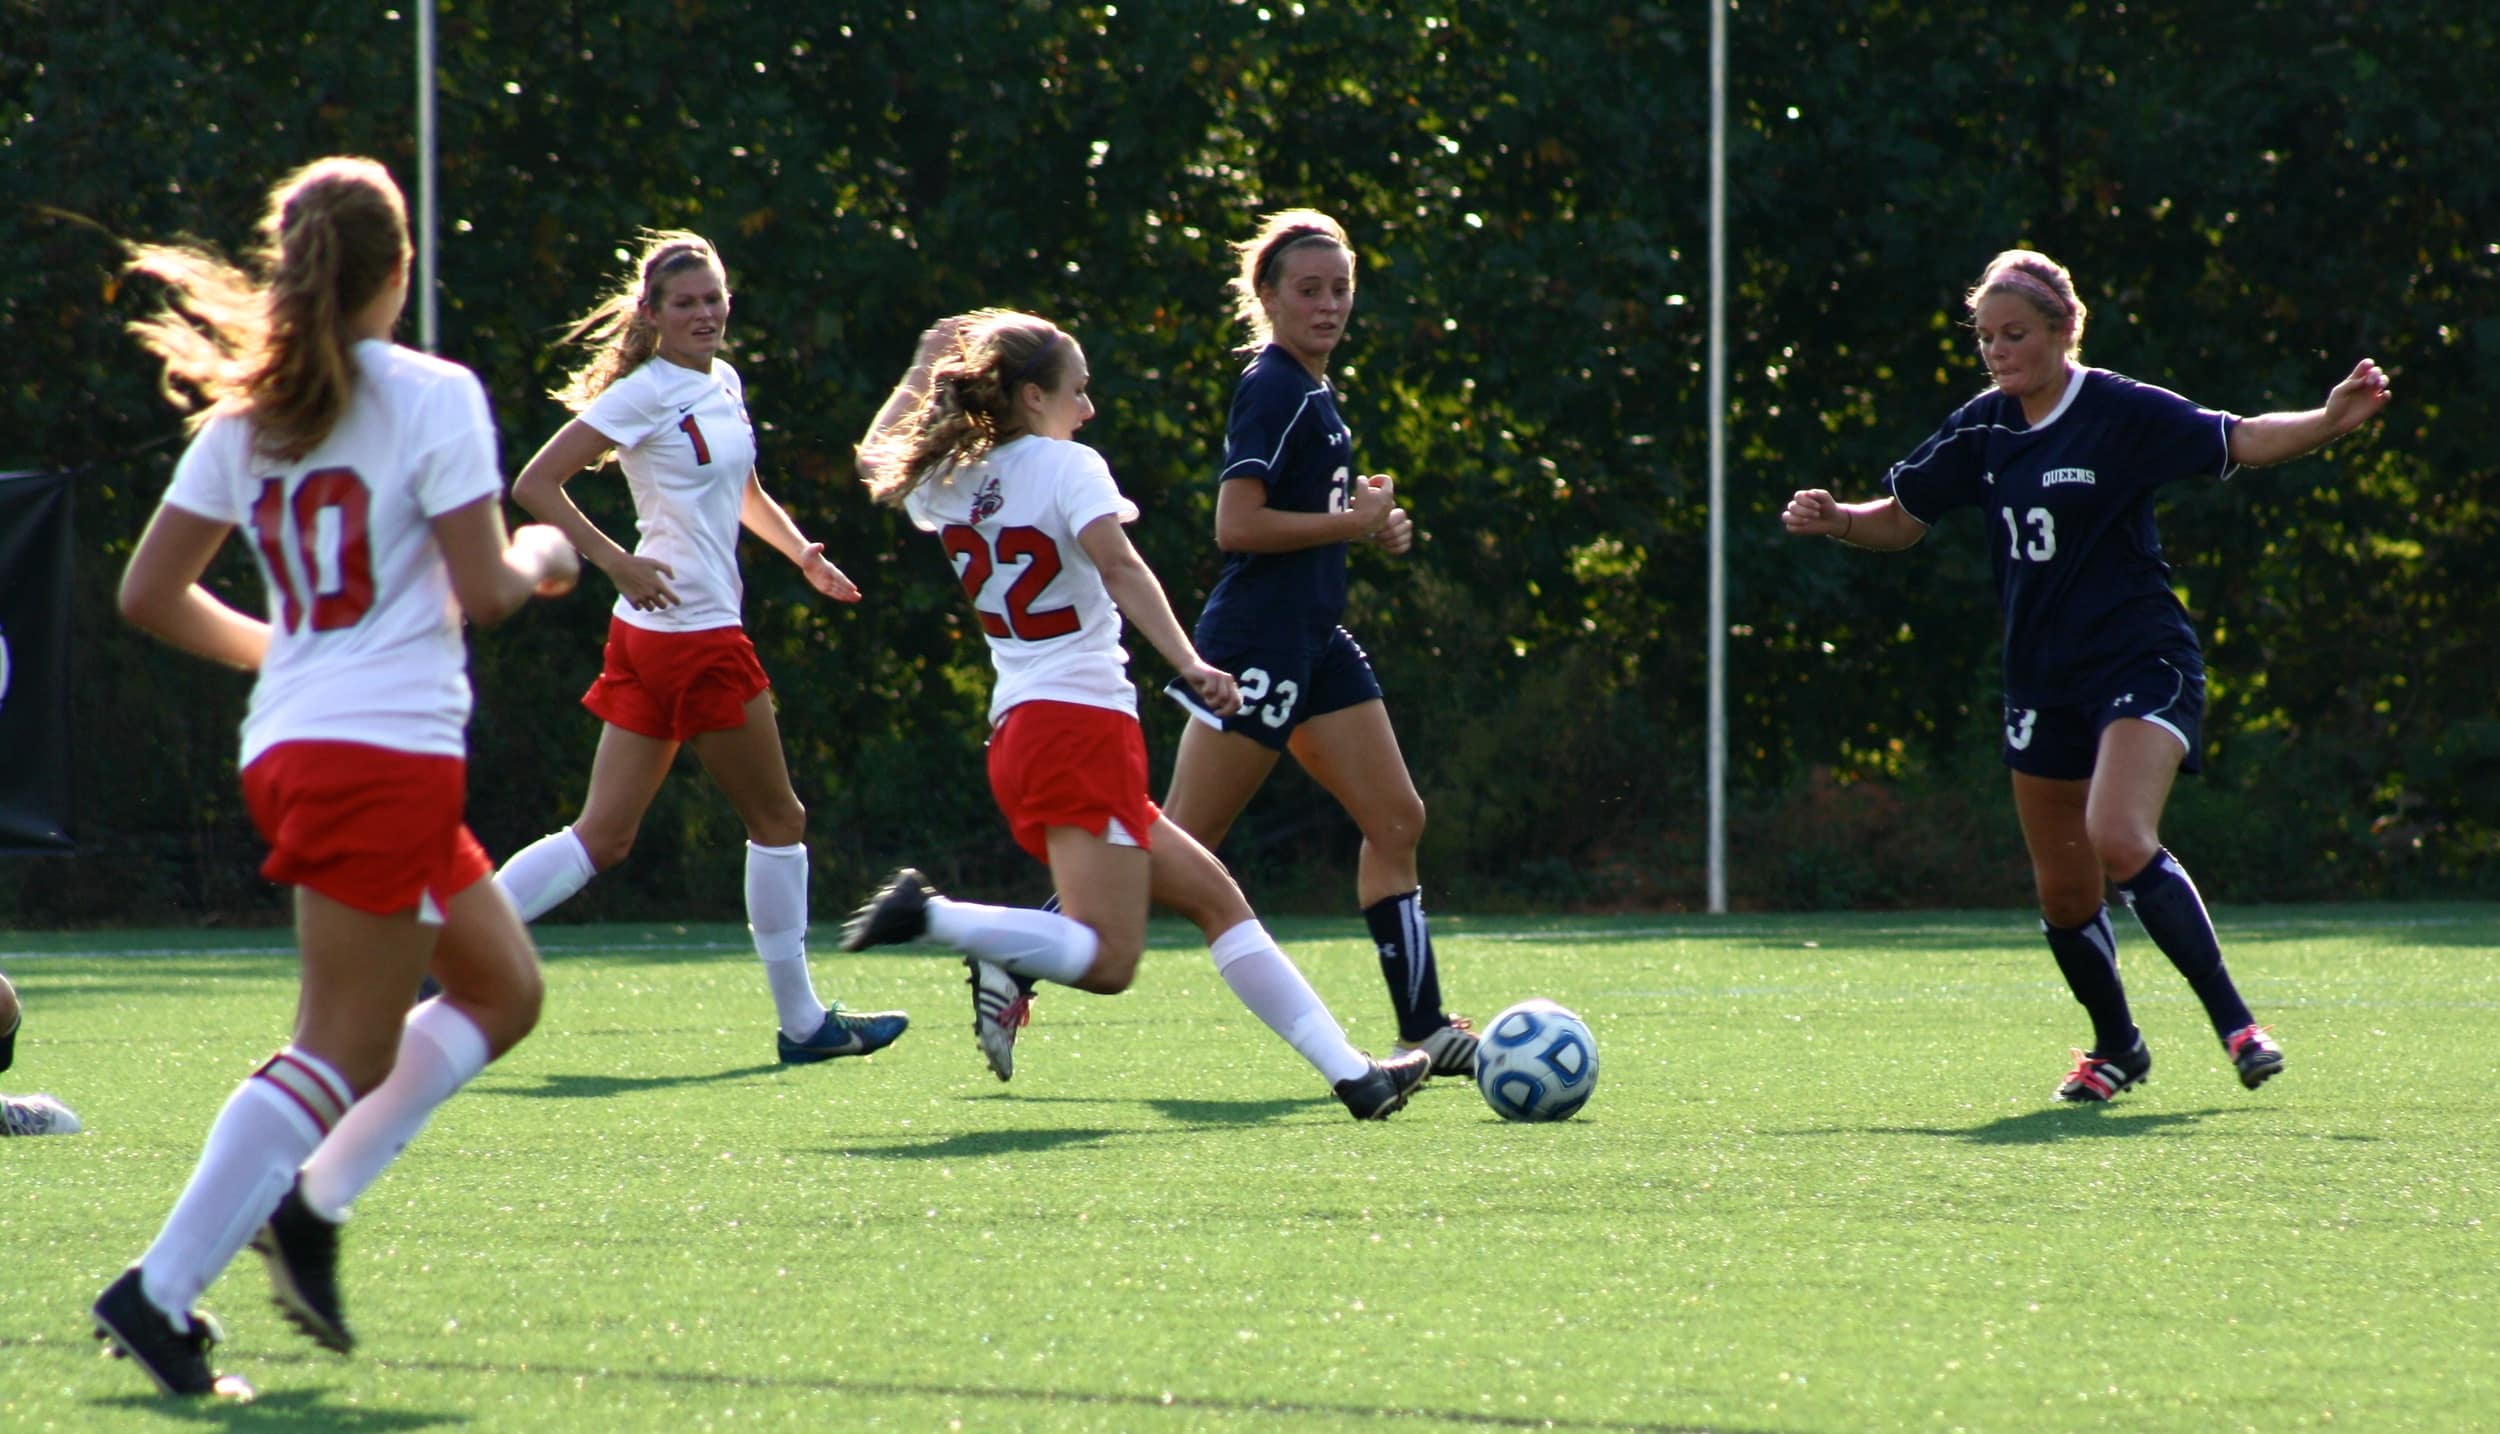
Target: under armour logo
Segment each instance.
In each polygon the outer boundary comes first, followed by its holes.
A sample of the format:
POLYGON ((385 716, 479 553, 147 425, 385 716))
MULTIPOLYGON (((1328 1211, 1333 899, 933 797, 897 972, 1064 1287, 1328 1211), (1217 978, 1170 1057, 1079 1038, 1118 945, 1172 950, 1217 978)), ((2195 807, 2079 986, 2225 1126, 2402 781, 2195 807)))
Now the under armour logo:
POLYGON ((2130 692, 2114 699, 2111 705, 2115 707, 2126 707, 2131 705, 2135 696, 2130 692))

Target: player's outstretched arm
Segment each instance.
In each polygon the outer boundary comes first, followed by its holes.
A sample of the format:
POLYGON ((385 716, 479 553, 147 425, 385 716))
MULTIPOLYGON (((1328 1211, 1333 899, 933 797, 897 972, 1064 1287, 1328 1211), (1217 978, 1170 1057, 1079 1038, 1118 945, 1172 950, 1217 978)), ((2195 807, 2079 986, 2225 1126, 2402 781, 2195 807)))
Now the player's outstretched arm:
POLYGON ((862 594, 854 582, 824 554, 822 543, 808 541, 784 507, 763 489, 758 472, 750 471, 742 500, 741 524, 795 564, 811 586, 821 593, 844 602, 858 602, 862 594))
POLYGON ((1078 535, 1078 541, 1101 574, 1104 585, 1128 622, 1168 661, 1211 713, 1222 718, 1239 710, 1241 697, 1233 676, 1204 662, 1175 615, 1159 580, 1129 540, 1117 516, 1105 515, 1088 524, 1078 535))
POLYGON ((234 609, 198 583, 233 526, 171 505, 156 512, 127 565, 119 590, 119 611, 127 621, 176 647, 227 666, 254 672, 260 667, 270 639, 269 624, 234 609))
POLYGON ((2245 466, 2266 466, 2299 457, 2375 419, 2393 397, 2389 376, 2371 359, 2365 358, 2333 389, 2323 407, 2305 412, 2278 412, 2245 418, 2232 427, 2229 443, 2231 460, 2245 466))
POLYGON ((1797 490, 1781 513, 1783 526, 1790 535, 1830 537, 1853 546, 1881 551, 1897 551, 1911 547, 1923 539, 1927 528, 1891 497, 1860 504, 1844 504, 1824 489, 1797 490))
POLYGON ((528 524, 507 536, 499 502, 490 496, 451 510, 431 519, 432 530, 445 558, 455 596, 468 620, 481 626, 493 625, 514 613, 533 596, 557 596, 570 591, 578 577, 580 561, 571 539, 550 524, 528 524))
POLYGON ((1256 478, 1228 478, 1219 488, 1215 523, 1217 547, 1223 552, 1282 553, 1341 543, 1374 540, 1397 511, 1393 480, 1383 475, 1356 476, 1348 483, 1348 508, 1341 512, 1311 513, 1275 509, 1268 504, 1266 483, 1256 478))

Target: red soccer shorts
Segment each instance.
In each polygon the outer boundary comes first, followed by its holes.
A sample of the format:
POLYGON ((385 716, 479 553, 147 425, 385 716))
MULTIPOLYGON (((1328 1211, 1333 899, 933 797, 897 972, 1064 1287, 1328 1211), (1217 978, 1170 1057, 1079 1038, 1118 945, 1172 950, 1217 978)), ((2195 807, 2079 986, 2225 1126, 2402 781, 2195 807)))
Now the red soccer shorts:
POLYGON ((453 897, 493 872, 492 862, 464 823, 465 760, 459 757, 411 754, 349 741, 286 741, 268 748, 241 773, 249 815, 271 850, 260 872, 271 881, 302 886, 362 911, 386 916, 431 902, 435 920, 453 897))
POLYGON ((1048 862, 1047 828, 1073 826, 1104 837, 1115 819, 1140 848, 1150 847, 1149 834, 1161 811, 1147 795, 1148 771, 1141 726, 1133 716, 1104 707, 1037 699, 1012 707, 995 729, 988 744, 987 766, 993 794, 1017 844, 1038 860, 1048 862))
POLYGON ((732 626, 685 633, 648 631, 612 616, 603 656, 603 671, 581 699, 584 706, 610 724, 656 740, 681 742, 705 732, 744 726, 746 705, 771 685, 742 627, 732 626))

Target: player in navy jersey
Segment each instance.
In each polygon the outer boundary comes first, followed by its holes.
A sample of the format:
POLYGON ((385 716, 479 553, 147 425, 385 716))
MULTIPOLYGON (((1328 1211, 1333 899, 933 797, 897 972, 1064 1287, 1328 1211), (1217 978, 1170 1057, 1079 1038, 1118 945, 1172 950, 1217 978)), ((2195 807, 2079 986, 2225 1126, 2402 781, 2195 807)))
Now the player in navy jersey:
POLYGON ((856 603, 861 592, 763 488, 740 374, 722 355, 732 300, 719 255, 700 235, 671 231, 651 234, 626 281, 571 329, 593 352, 554 396, 577 413, 533 457, 512 485, 517 503, 563 531, 618 587, 600 673, 581 703, 604 722, 582 807, 572 823, 515 852, 496 876, 525 920, 533 921, 628 856, 650 805, 685 745, 737 811, 745 829, 744 886, 750 933, 778 1015, 777 1056, 786 1065, 870 1054, 894 1042, 909 1024, 903 1012, 852 1012, 819 999, 805 950, 810 862, 804 839, 806 815, 787 768, 770 684, 742 627, 741 531, 751 532, 792 563, 817 594, 856 603), (631 552, 603 533, 565 492, 568 481, 614 456, 632 492, 639 538, 631 552))
POLYGON ((1086 356, 1073 336, 1032 314, 987 309, 935 325, 860 446, 860 470, 878 501, 900 507, 941 544, 979 618, 996 670, 987 765, 993 793, 1018 845, 1049 865, 1064 911, 1008 908, 948 899, 907 868, 854 917, 844 933, 847 950, 933 937, 964 953, 974 991, 976 1036, 996 1075, 1010 1079, 1014 1038, 1038 978, 1110 995, 1129 986, 1144 945, 1149 900, 1184 914, 1203 930, 1215 968, 1238 999, 1321 1073, 1356 1119, 1386 1119, 1430 1076, 1430 1057, 1415 1051, 1377 1062, 1353 1048, 1336 1020, 1258 920, 1227 871, 1206 849, 1163 817, 1147 794, 1147 760, 1121 628, 1130 623, 1169 661, 1195 702, 1220 715, 1235 712, 1243 700, 1233 676, 1200 657, 1123 528, 1139 511, 1119 490, 1103 457, 1074 436, 1094 415, 1086 356))
POLYGON ((2177 773, 2198 771, 2205 679, 2198 642, 2172 589, 2152 517, 2155 491, 2176 480, 2289 461, 2371 421, 2392 397, 2386 374, 2363 358, 2316 410, 2236 417, 2079 361, 2087 311, 2064 268, 2032 250, 1998 254, 1965 298, 1992 387, 1960 408, 1883 480, 1890 496, 1846 505, 1819 489, 1796 492, 1782 514, 1787 531, 1887 552, 1914 546, 1943 513, 1969 506, 1985 513, 2003 621, 2004 750, 2052 953, 2095 1033, 2054 1094, 2065 1101, 2103 1101, 2146 1078, 2152 1058, 2129 1010, 2103 894, 2110 883, 2197 993, 2241 1082, 2252 1090, 2283 1069, 2282 1050, 2253 1018, 2230 978, 2201 895, 2157 833, 2177 773))

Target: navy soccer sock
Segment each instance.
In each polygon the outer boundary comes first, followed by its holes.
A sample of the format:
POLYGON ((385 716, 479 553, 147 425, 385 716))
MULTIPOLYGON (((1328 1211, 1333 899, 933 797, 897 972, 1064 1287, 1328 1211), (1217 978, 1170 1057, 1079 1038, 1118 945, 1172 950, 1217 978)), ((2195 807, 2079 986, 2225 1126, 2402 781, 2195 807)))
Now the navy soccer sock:
POLYGON ((2253 1023, 2253 1018, 2226 969, 2215 932, 2200 893, 2174 856, 2161 848, 2144 870, 2116 886, 2146 932, 2187 980, 2205 1008, 2220 1037, 2253 1023))
POLYGON ((2133 1049, 2138 1037, 2118 969, 2113 932, 2105 906, 2085 925, 2062 929, 2042 920, 2042 931, 2072 993, 2088 1014, 2094 1027, 2094 1053, 2108 1057, 2120 1056, 2133 1049))
POLYGON ((1433 950, 1419 889, 1378 901, 1362 911, 1378 953, 1384 977, 1397 1014, 1401 1041, 1417 1042, 1448 1022, 1442 1005, 1433 950))

